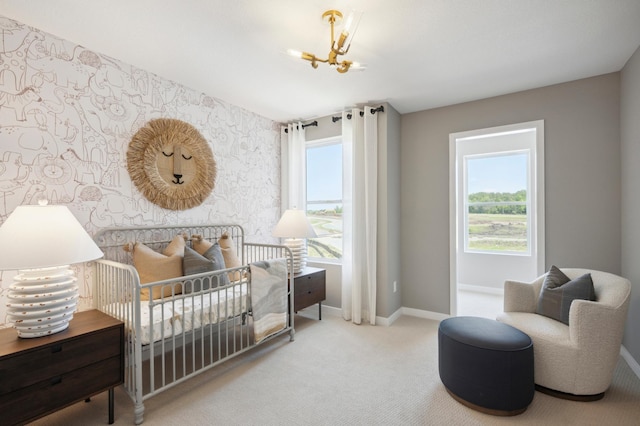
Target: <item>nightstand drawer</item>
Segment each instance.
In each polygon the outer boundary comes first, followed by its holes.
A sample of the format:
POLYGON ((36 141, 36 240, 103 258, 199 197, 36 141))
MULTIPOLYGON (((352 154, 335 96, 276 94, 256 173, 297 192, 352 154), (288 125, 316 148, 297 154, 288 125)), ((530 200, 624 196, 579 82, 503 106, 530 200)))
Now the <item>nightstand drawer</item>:
POLYGON ((69 339, 24 352, 5 358, 0 365, 0 396, 14 390, 27 387, 46 379, 63 375, 68 372, 80 369, 84 367, 112 357, 120 357, 121 331, 118 327, 85 335, 81 338, 69 339))
POLYGON ((325 270, 320 270, 320 271, 295 277, 294 288, 294 310, 298 311, 317 303, 321 302, 326 299, 325 270))
POLYGON ((325 280, 322 274, 318 273, 298 278, 295 281, 295 286, 294 293, 296 296, 311 293, 320 293, 324 294, 325 290, 325 280))
POLYGON ((14 392, 3 395, 0 399, 0 410, 3 424, 13 424, 25 421, 25 416, 34 419, 60 408, 111 388, 122 382, 121 371, 121 357, 117 353, 114 357, 94 363, 58 376, 52 376, 46 380, 35 383, 27 387, 22 388, 14 392))

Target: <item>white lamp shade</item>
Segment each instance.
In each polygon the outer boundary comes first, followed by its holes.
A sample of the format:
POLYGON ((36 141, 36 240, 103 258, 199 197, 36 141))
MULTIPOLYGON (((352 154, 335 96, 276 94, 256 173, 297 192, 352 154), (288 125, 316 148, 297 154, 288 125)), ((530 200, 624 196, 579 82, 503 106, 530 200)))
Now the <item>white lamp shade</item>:
POLYGON ((13 212, 0 227, 0 270, 20 270, 53 267, 78 263, 94 260, 103 257, 103 253, 66 206, 46 205, 24 205, 16 208, 13 212))
POLYGON ((304 211, 296 209, 287 209, 273 231, 273 237, 290 238, 314 238, 317 236, 304 211))

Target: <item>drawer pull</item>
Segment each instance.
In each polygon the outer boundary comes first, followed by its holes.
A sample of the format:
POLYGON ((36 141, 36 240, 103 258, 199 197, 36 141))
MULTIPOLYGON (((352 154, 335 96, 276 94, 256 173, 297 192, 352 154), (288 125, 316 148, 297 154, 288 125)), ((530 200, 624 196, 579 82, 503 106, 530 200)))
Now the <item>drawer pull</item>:
POLYGON ((52 353, 57 353, 62 351, 62 345, 56 345, 52 347, 51 350, 52 353))
POLYGON ((62 377, 54 377, 56 378, 52 378, 50 383, 51 385, 52 386, 60 384, 62 381, 62 377))

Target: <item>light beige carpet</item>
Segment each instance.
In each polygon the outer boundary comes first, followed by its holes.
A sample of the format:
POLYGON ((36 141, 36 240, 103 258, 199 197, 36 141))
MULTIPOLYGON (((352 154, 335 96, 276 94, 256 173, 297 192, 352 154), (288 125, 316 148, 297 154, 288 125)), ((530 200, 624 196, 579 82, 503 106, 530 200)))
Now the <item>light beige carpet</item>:
MULTIPOLYGON (((640 425, 640 382, 623 359, 619 360, 612 386, 602 400, 588 403, 561 400, 536 392, 532 403, 524 414, 513 417, 497 417, 479 413, 458 403, 447 394, 438 376, 437 322, 404 316, 389 327, 351 324, 326 313, 321 322, 312 318, 318 313, 316 308, 296 317, 296 340, 290 344, 287 337, 279 338, 257 349, 146 401, 145 425, 448 425, 640 425)), ((37 421, 35 425, 107 425, 107 397, 105 393, 93 398, 90 403, 81 402, 37 421)), ((116 425, 133 425, 133 404, 122 389, 116 389, 116 425)))

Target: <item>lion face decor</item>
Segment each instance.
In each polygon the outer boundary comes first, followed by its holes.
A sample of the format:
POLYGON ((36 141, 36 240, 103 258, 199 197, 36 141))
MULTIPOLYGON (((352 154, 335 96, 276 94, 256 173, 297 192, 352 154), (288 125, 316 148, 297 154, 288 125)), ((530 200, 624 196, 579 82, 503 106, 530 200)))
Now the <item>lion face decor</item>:
POLYGON ((140 192, 150 201, 164 208, 174 210, 185 210, 199 205, 209 196, 215 184, 216 164, 209 144, 193 126, 180 120, 163 118, 152 120, 136 132, 131 141, 127 153, 127 166, 130 177, 140 192))

